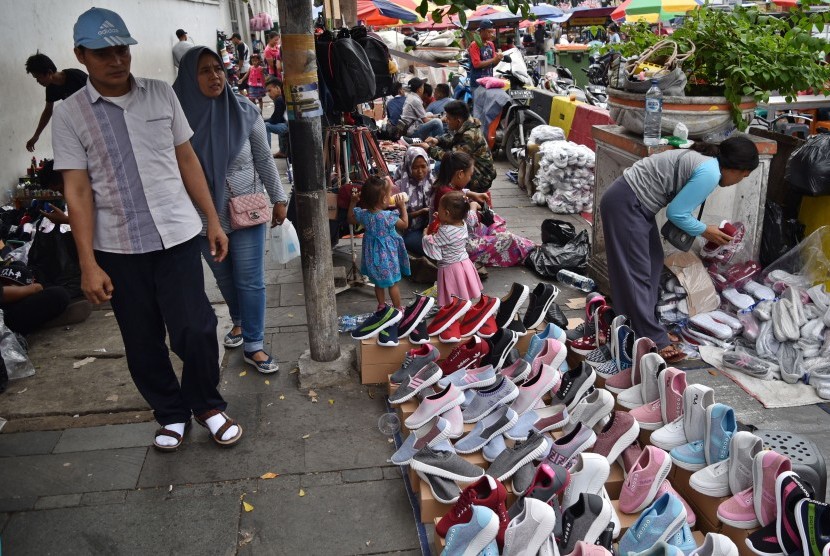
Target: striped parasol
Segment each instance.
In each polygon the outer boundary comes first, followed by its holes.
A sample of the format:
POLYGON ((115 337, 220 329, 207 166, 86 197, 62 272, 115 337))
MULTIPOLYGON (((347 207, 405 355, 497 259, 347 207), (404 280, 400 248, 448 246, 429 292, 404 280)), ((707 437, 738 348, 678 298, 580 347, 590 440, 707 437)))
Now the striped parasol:
POLYGON ((611 13, 611 18, 616 21, 635 22, 643 21, 650 23, 666 22, 675 17, 683 15, 689 11, 699 8, 703 2, 695 0, 626 0, 611 13))

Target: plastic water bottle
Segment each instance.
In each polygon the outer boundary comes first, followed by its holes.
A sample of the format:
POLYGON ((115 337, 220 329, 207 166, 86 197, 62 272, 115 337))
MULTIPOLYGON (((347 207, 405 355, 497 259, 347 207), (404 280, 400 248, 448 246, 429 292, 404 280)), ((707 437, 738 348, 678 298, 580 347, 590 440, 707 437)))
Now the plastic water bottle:
POLYGON ((663 96, 662 92, 659 87, 656 80, 652 80, 652 85, 646 94, 645 105, 644 136, 644 144, 648 146, 654 146, 659 144, 661 137, 661 127, 663 96))
POLYGON ((556 279, 560 283, 573 286, 587 293, 595 290, 595 282, 590 278, 581 275, 566 269, 562 269, 557 272, 556 279))

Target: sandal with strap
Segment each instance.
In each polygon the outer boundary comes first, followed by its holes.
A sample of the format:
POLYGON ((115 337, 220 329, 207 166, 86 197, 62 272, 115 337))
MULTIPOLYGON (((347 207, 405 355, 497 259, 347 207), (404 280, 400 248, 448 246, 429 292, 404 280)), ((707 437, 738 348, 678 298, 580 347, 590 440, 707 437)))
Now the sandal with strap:
POLYGON ((223 412, 217 409, 213 409, 193 418, 199 424, 211 431, 206 422, 208 419, 216 415, 222 415, 226 422, 215 432, 210 435, 213 441, 222 447, 229 447, 234 445, 241 439, 243 432, 242 426, 237 423, 229 417, 223 412), (227 440, 222 440, 222 437, 227 430, 234 425, 238 426, 238 431, 235 436, 227 440))
MULTIPOLYGON (((163 426, 155 432, 154 437, 153 445, 156 450, 163 452, 172 452, 177 450, 183 443, 183 436, 172 430, 166 428, 163 426), (166 436, 174 439, 178 442, 173 445, 164 445, 158 444, 155 438, 160 436, 166 436)), ((184 430, 185 434, 191 425, 191 421, 189 419, 185 424, 184 430)))
POLYGON ((675 345, 671 344, 659 350, 660 356, 664 359, 667 364, 673 364, 685 360, 687 356, 680 348, 675 345))

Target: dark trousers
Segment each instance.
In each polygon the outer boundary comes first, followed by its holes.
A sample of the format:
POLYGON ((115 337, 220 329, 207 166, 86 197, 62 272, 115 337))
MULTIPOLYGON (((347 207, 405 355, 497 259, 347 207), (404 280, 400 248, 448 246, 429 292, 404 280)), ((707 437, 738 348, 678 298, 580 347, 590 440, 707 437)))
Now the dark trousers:
POLYGON ((216 334, 217 318, 206 296, 198 237, 166 250, 134 255, 95 252, 97 262, 112 280, 114 289, 111 302, 124 342, 129 370, 138 390, 152 408, 156 419, 162 425, 187 421, 192 414, 199 415, 211 409, 225 410, 226 404, 217 389, 219 381, 218 344, 216 334), (174 372, 166 343, 166 330, 170 337, 170 346, 183 362, 181 385, 174 372))
POLYGON ((66 309, 70 300, 67 290, 62 287, 57 286, 46 288, 39 292, 12 303, 2 303, 0 307, 3 311, 5 324, 13 331, 25 336, 38 329, 44 324, 58 316, 66 309))
POLYGON ((670 344, 668 335, 656 316, 656 309, 659 293, 659 284, 664 262, 664 254, 654 214, 642 206, 635 194, 621 175, 602 196, 600 207, 613 303, 616 313, 626 315, 631 321, 632 327, 637 335, 651 338, 660 349, 670 344))

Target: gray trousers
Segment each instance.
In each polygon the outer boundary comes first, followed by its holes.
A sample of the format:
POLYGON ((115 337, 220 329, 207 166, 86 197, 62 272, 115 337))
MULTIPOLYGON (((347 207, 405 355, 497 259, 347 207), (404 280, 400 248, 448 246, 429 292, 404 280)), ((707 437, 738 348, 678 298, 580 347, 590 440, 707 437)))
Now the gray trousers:
POLYGON ((664 254, 654 214, 643 206, 624 178, 620 176, 603 195, 600 204, 613 306, 617 314, 624 314, 630 319, 632 327, 638 337, 650 337, 660 349, 670 344, 668 336, 656 315, 660 278, 664 263, 664 254))

